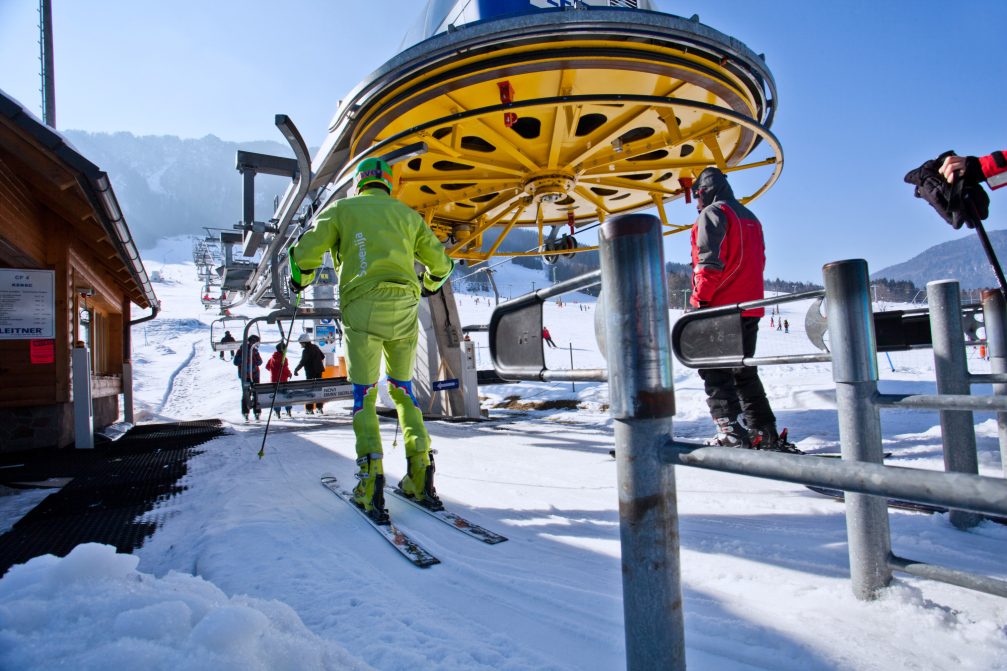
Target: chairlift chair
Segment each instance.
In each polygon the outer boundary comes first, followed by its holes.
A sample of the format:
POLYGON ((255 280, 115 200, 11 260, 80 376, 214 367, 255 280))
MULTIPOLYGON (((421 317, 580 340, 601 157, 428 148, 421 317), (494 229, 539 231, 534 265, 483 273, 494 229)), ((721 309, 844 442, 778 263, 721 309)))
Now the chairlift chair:
MULTIPOLYGON (((269 382, 252 383, 243 379, 242 384, 247 406, 259 411, 273 407, 282 407, 292 405, 316 404, 339 400, 351 399, 353 395, 353 386, 346 377, 324 377, 319 379, 301 380, 291 380, 279 383, 269 382)), ((271 325, 276 325, 279 335, 277 340, 260 344, 275 344, 290 334, 290 340, 294 341, 307 330, 302 328, 300 333, 294 334, 290 323, 291 319, 302 322, 330 319, 335 328, 336 337, 342 340, 341 315, 339 309, 302 308, 297 310, 295 315, 289 310, 276 310, 264 316, 253 318, 245 324, 242 341, 246 341, 250 335, 259 333, 259 323, 264 321, 271 325)), ((321 340, 312 332, 312 341, 317 343, 321 340)), ((290 356, 288 343, 288 362, 290 356)))
MULTIPOLYGON (((245 316, 225 316, 215 320, 211 324, 211 347, 214 352, 235 351, 240 347, 243 339, 236 336, 234 342, 221 343, 220 341, 226 331, 231 331, 233 336, 235 331, 242 333, 245 332, 249 317, 245 316)), ((258 337, 258 325, 253 332, 258 337)))

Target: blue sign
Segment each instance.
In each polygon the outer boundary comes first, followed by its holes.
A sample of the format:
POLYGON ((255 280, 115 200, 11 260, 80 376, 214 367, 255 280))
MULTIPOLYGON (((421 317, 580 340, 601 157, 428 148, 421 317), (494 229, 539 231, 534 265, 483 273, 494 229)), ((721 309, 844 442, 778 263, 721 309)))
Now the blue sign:
POLYGON ((445 380, 435 381, 432 386, 434 392, 439 391, 460 388, 460 383, 458 379, 447 379, 445 380))
POLYGON ((336 351, 335 338, 335 325, 317 325, 315 331, 315 338, 323 352, 333 353, 336 351))

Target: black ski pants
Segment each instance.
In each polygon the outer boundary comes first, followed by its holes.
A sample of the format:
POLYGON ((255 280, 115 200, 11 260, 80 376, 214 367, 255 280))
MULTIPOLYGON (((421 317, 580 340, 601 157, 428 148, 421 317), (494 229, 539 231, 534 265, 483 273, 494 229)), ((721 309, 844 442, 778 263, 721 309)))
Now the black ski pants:
MULTIPOLYGON (((742 413, 749 428, 763 427, 769 424, 775 424, 775 417, 769 404, 756 366, 743 366, 733 368, 699 369, 699 375, 704 381, 708 404, 713 419, 727 418, 733 421, 742 413)), ((757 341, 759 317, 742 317, 742 340, 744 356, 749 357, 754 356, 757 341)))
MULTIPOLYGON (((305 406, 305 411, 309 412, 313 410, 317 410, 321 414, 323 410, 324 403, 319 403, 315 404, 307 403, 305 406)), ((305 368, 305 374, 307 379, 322 379, 322 371, 315 374, 309 373, 305 368)))

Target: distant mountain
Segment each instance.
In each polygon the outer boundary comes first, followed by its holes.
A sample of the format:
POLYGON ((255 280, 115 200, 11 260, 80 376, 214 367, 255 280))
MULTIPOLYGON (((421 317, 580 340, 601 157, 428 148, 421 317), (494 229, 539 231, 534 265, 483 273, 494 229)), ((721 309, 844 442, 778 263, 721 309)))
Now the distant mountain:
MULTIPOLYGON (((886 278, 896 280, 908 280, 921 289, 930 281, 942 279, 954 279, 959 281, 962 289, 976 289, 994 287, 997 283, 987 257, 977 236, 973 231, 959 239, 934 246, 905 262, 876 271, 871 275, 872 279, 886 278)), ((990 241, 1002 265, 1007 262, 1007 230, 987 230, 990 241)))
MULTIPOLYGON (((212 135, 197 139, 183 139, 173 136, 135 136, 129 133, 92 133, 71 130, 62 132, 78 151, 108 174, 131 231, 141 248, 151 248, 158 239, 183 234, 204 235, 203 227, 230 228, 241 220, 242 212, 242 178, 235 168, 237 149, 292 157, 289 147, 279 142, 261 141, 238 143, 224 141, 212 135)), ((282 194, 290 180, 260 174, 256 179, 256 220, 265 220, 272 215, 274 198, 282 194)))

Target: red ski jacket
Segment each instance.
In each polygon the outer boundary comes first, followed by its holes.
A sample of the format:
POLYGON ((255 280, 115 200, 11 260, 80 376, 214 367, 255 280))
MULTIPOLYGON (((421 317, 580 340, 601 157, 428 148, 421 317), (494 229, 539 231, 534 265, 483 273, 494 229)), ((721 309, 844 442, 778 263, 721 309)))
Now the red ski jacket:
POLYGON ((266 368, 270 373, 271 377, 270 381, 274 383, 278 381, 283 382, 288 381, 292 376, 287 360, 282 360, 282 372, 280 369, 280 365, 283 354, 280 352, 275 352, 266 364, 266 368), (280 379, 277 380, 278 374, 280 379))
MULTIPOLYGON (((717 200, 702 210, 691 232, 693 275, 693 291, 690 301, 695 307, 712 307, 764 299, 765 248, 762 227, 755 215, 730 194, 727 199, 717 200)), ((763 307, 742 311, 743 316, 760 317, 764 315, 763 307)))
POLYGON ((997 151, 987 156, 979 157, 980 164, 988 185, 994 190, 1007 185, 1007 150, 1003 151, 997 151))

